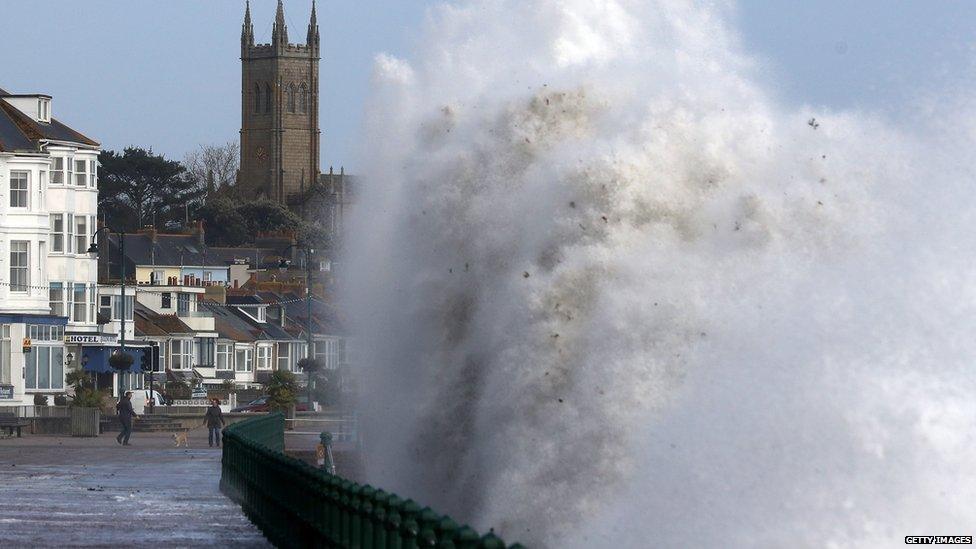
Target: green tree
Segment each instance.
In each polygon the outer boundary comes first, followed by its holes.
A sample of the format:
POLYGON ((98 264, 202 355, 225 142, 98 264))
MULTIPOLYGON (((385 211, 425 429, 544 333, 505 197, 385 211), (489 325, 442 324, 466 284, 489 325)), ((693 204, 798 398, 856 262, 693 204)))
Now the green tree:
POLYGON ((248 224, 244 217, 239 213, 239 205, 227 197, 220 197, 212 200, 201 207, 197 213, 198 219, 202 220, 206 229, 205 233, 208 244, 212 246, 238 246, 246 243, 250 234, 248 224))
POLYGON ((284 370, 277 370, 272 373, 266 385, 269 409, 277 411, 285 411, 297 402, 298 387, 295 376, 291 372, 284 370))
POLYGON ((109 150, 104 151, 98 156, 101 166, 99 174, 99 213, 109 219, 109 224, 118 229, 132 231, 149 224, 166 229, 174 229, 183 226, 203 194, 203 190, 180 162, 167 159, 151 150, 137 147, 127 147, 120 153, 109 150))

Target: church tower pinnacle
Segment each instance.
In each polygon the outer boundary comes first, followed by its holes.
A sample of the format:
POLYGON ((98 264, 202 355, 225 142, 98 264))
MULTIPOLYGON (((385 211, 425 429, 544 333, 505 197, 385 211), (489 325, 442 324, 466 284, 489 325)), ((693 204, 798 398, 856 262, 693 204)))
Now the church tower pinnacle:
POLYGON ((241 38, 242 52, 247 48, 254 46, 254 34, 250 11, 249 0, 246 0, 246 8, 242 30, 241 38))
POLYGON ((315 50, 318 51, 319 45, 319 31, 317 23, 315 0, 312 0, 312 6, 310 20, 307 33, 306 42, 310 47, 314 47, 315 50))
POLYGON ((273 24, 272 40, 275 46, 281 46, 283 47, 288 45, 288 41, 287 28, 284 17, 284 10, 282 0, 278 0, 275 23, 273 24))

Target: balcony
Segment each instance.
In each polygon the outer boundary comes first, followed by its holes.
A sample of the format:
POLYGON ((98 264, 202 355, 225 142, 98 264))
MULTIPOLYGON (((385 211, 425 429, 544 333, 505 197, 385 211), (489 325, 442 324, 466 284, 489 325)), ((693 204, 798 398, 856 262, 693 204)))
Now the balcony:
POLYGON ((182 322, 195 331, 210 332, 215 331, 215 322, 211 313, 203 311, 180 311, 176 314, 182 322))

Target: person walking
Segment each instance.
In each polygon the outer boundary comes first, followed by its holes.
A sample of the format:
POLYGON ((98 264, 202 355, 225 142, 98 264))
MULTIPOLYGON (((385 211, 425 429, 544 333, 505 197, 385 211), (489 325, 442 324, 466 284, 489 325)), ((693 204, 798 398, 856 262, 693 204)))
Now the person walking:
POLYGON ((122 426, 122 430, 117 437, 117 443, 124 445, 129 445, 129 441, 132 431, 133 420, 137 415, 134 411, 131 401, 132 391, 127 391, 117 404, 116 408, 122 426))
POLYGON ((204 418, 208 429, 208 439, 210 447, 216 446, 220 448, 220 432, 225 423, 221 412, 219 399, 214 398, 211 405, 207 410, 204 418))

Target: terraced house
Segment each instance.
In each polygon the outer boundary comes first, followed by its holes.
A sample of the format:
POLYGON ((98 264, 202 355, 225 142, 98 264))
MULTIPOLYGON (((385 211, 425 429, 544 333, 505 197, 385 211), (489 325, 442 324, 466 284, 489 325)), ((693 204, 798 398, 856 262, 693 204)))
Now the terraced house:
POLYGON ((0 89, 0 405, 33 403, 33 394, 63 393, 65 368, 77 365, 81 357, 80 344, 102 341, 96 321, 96 260, 87 252, 97 210, 97 160, 100 144, 54 118, 54 98, 42 93, 16 94, 0 89))

